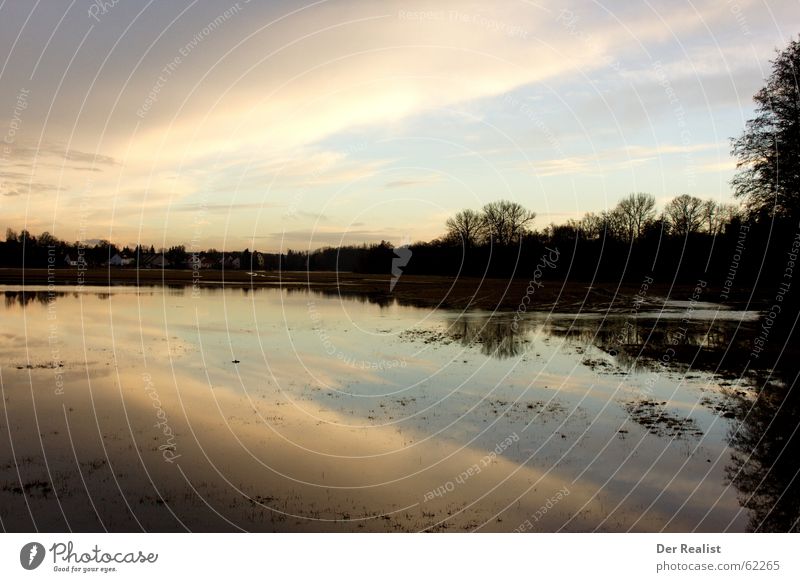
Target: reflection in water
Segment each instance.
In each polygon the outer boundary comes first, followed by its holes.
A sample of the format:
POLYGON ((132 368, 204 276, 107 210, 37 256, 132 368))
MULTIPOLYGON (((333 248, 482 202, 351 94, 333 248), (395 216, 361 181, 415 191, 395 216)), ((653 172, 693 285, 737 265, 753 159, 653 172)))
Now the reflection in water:
POLYGON ((514 318, 506 316, 480 316, 462 315, 448 327, 447 333, 452 338, 459 341, 463 346, 480 346, 481 353, 499 358, 509 358, 519 356, 524 350, 529 340, 529 335, 533 328, 532 323, 526 320, 521 321, 517 326, 513 326, 514 318))
POLYGON ((616 359, 620 366, 633 371, 647 371, 668 365, 673 368, 690 366, 694 369, 722 372, 741 371, 744 351, 750 349, 754 327, 751 321, 736 319, 697 320, 687 323, 673 319, 615 316, 577 316, 573 314, 533 314, 514 325, 515 317, 505 314, 482 314, 468 313, 457 316, 447 327, 447 336, 465 346, 480 345, 482 354, 502 358, 518 357, 530 346, 531 336, 538 333, 568 341, 579 346, 592 345, 616 359))
MULTIPOLYGON (((479 344, 483 354, 503 358, 518 356, 526 348, 528 335, 540 328, 547 335, 562 338, 580 345, 593 345, 614 358, 623 369, 639 372, 667 368, 686 372, 704 370, 735 377, 745 371, 756 328, 751 314, 746 314, 740 319, 699 320, 688 322, 672 319, 609 317, 576 317, 561 314, 547 318, 543 325, 530 320, 517 333, 506 316, 468 315, 458 318, 448 329, 449 336, 465 345, 479 344)), ((727 404, 715 406, 738 421, 731 427, 728 442, 735 451, 725 471, 729 480, 738 490, 742 507, 751 510, 748 531, 800 532, 800 468, 797 463, 800 452, 797 420, 800 416, 800 399, 793 387, 797 378, 765 378, 763 374, 751 380, 754 386, 759 388, 754 399, 741 392, 726 393, 727 404)))
POLYGON ((316 287, 309 289, 302 285, 287 285, 282 289, 288 295, 292 295, 304 298, 309 296, 330 299, 346 299, 358 303, 371 305, 375 305, 381 308, 386 308, 399 305, 397 300, 389 296, 385 293, 367 293, 348 289, 347 285, 336 283, 329 288, 321 287, 316 287))
POLYGON ((5 308, 10 308, 16 305, 24 307, 30 303, 35 301, 41 304, 46 304, 53 298, 64 297, 66 293, 55 291, 51 294, 43 291, 20 291, 8 290, 4 292, 5 308))
POLYGON ((751 511, 748 523, 748 531, 777 532, 800 532, 800 447, 800 437, 798 433, 798 419, 800 415, 800 400, 796 390, 791 389, 797 377, 786 377, 783 381, 775 379, 764 380, 758 384, 764 387, 754 401, 740 398, 735 413, 741 424, 731 428, 730 442, 734 450, 732 462, 727 469, 728 479, 738 489, 741 505, 751 511))
POLYGON ((204 289, 197 297, 184 287, 63 290, 5 288, 4 328, 0 334, 0 373, 5 411, 0 440, 0 519, 11 530, 120 530, 410 531, 473 530, 512 531, 559 491, 571 492, 538 525, 541 531, 728 530, 788 531, 797 529, 796 439, 791 437, 798 409, 788 376, 783 383, 746 376, 730 390, 754 327, 747 313, 696 314, 690 321, 653 313, 610 316, 530 313, 515 326, 513 316, 423 310, 378 297, 345 294, 341 289, 313 293, 292 286, 281 289, 204 289), (480 464, 500 443, 509 443, 487 463, 480 464))
POLYGON ((687 322, 671 318, 641 317, 619 317, 591 318, 570 321, 568 325, 561 321, 552 321, 546 327, 547 333, 584 344, 593 344, 604 352, 618 359, 619 364, 630 370, 641 371, 656 369, 662 366, 691 368, 697 370, 721 372, 741 371, 743 360, 741 356, 751 345, 753 330, 752 315, 744 313, 741 319, 697 319, 687 322))

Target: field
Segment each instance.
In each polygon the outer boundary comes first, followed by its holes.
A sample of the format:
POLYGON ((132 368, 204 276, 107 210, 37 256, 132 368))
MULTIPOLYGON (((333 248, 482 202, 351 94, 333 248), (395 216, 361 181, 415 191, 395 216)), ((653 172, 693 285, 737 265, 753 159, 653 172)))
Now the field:
MULTIPOLYGON (((49 274, 47 269, 0 269, 0 285, 58 285, 65 286, 81 284, 96 286, 137 285, 263 287, 307 288, 329 295, 361 296, 374 303, 388 303, 394 300, 403 305, 457 309, 477 309, 495 311, 517 311, 522 304, 525 311, 623 311, 631 309, 639 296, 649 307, 657 307, 667 298, 674 300, 690 300, 696 286, 664 282, 650 282, 644 277, 634 282, 591 282, 552 280, 544 279, 531 286, 528 279, 490 279, 403 275, 390 292, 391 275, 358 274, 347 272, 259 272, 204 270, 196 273, 190 270, 91 269, 81 272, 74 269, 58 269, 49 274)), ((721 301, 719 290, 708 286, 703 293, 703 301, 718 302, 735 309, 759 310, 763 308, 764 297, 751 297, 750 290, 740 289, 730 292, 728 301, 721 301)))

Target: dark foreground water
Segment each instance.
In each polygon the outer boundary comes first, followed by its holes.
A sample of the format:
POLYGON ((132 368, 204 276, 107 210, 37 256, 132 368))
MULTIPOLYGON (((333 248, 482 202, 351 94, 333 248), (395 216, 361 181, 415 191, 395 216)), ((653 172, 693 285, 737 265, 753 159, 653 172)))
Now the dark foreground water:
POLYGON ((649 309, 610 314, 528 313, 515 325, 514 316, 432 310, 291 290, 86 288, 55 292, 5 287, 0 332, 0 375, 3 407, 0 416, 0 526, 11 531, 227 531, 231 530, 288 531, 789 531, 798 527, 796 407, 781 376, 719 364, 737 358, 757 324, 757 313, 725 310, 714 304, 681 304, 654 300, 649 309))

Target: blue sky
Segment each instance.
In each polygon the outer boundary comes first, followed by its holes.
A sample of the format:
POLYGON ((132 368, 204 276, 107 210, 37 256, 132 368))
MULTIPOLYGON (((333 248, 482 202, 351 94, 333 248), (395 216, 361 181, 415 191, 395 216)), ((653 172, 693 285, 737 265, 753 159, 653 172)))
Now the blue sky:
POLYGON ((108 238, 118 243, 193 244, 202 247, 272 250, 380 240, 428 239, 439 235, 447 215, 500 198, 515 199, 537 212, 537 228, 612 206, 630 191, 650 191, 662 204, 682 192, 728 202, 733 169, 728 140, 739 134, 752 111, 752 94, 761 86, 775 52, 800 31, 800 3, 795 1, 605 2, 373 2, 345 0, 310 3, 184 0, 167 3, 120 1, 115 4, 26 2, 6 1, 0 9, 0 173, 0 226, 51 232, 64 239, 108 238))

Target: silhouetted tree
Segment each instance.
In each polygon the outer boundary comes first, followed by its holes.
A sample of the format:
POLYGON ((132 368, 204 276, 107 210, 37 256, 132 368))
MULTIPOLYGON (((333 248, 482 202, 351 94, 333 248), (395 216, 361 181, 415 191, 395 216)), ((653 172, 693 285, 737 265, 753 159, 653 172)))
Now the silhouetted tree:
POLYGON ((492 243, 502 246, 518 243, 524 235, 530 232, 529 226, 535 218, 536 214, 524 208, 520 203, 504 200, 487 203, 482 210, 482 215, 485 222, 485 230, 492 243))
POLYGON ((617 206, 618 216, 623 228, 627 231, 627 237, 632 240, 637 239, 641 236, 643 229, 647 223, 654 218, 656 202, 652 195, 642 192, 632 193, 620 201, 617 206))
POLYGON ((604 220, 602 216, 591 212, 589 212, 581 219, 579 228, 584 237, 588 240, 596 239, 602 237, 604 234, 604 220))
POLYGON ((185 246, 181 245, 170 247, 164 254, 166 259, 170 265, 176 268, 182 267, 187 261, 187 255, 185 246))
POLYGON ((800 432, 797 427, 797 419, 800 412, 800 400, 796 391, 791 388, 798 382, 796 367, 789 365, 786 372, 774 372, 781 377, 767 379, 754 401, 742 398, 736 409, 736 415, 742 422, 735 430, 731 430, 730 441, 733 451, 730 464, 725 469, 730 482, 738 489, 740 505, 750 510, 748 530, 754 532, 800 532, 800 472, 796 461, 800 452, 800 432))
POLYGON ((800 41, 792 41, 772 62, 772 72, 764 87, 755 94, 756 116, 748 121, 742 136, 733 141, 732 152, 738 159, 737 165, 738 171, 732 183, 736 196, 743 198, 752 216, 766 218, 773 217, 798 218, 800 210, 800 41))
POLYGON ((483 216, 479 213, 470 209, 466 209, 457 213, 446 221, 447 235, 447 239, 456 244, 461 244, 468 248, 475 246, 480 243, 485 233, 486 223, 483 216))
POLYGON ((702 203, 701 212, 705 231, 710 235, 715 236, 721 233, 726 225, 729 224, 732 219, 738 215, 738 207, 732 204, 719 203, 713 200, 707 200, 702 203))
POLYGON ((693 233, 698 231, 703 223, 703 201, 696 197, 685 194, 677 197, 668 203, 665 209, 665 214, 673 233, 679 236, 685 237, 693 233))

